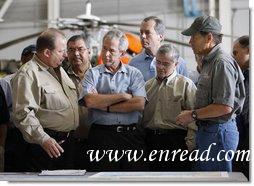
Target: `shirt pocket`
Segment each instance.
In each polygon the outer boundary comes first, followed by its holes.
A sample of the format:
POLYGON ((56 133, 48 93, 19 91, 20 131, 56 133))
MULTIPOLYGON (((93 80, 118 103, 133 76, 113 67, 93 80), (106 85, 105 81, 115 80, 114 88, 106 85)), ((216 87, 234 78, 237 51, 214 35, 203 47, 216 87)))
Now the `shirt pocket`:
POLYGON ((55 89, 52 87, 43 87, 44 100, 43 101, 44 109, 53 110, 64 110, 69 108, 68 100, 67 100, 65 95, 56 89, 55 89))
POLYGON ((196 103, 197 101, 198 105, 200 105, 204 106, 208 104, 209 100, 209 96, 211 87, 211 77, 207 75, 200 75, 197 86, 196 97, 196 103))
POLYGON ((182 101, 181 97, 176 97, 172 98, 169 98, 165 100, 165 103, 162 103, 163 107, 162 106, 163 119, 165 122, 165 123, 169 122, 170 123, 176 123, 176 116, 179 115, 182 110, 181 105, 181 99, 182 101))

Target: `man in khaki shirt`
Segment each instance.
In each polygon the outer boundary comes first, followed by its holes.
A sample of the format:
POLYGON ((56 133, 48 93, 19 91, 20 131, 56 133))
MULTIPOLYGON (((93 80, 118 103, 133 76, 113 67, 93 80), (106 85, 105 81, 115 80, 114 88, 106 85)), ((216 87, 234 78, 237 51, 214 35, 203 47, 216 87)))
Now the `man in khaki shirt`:
MULTIPOLYGON (((186 108, 193 108, 196 88, 193 82, 189 79, 177 73, 176 68, 179 55, 176 50, 172 45, 167 44, 161 46, 158 51, 156 57, 156 63, 157 77, 153 78, 146 83, 146 88, 148 101, 149 101, 145 108, 142 124, 146 129, 147 136, 145 141, 150 155, 153 150, 168 150, 170 154, 169 157, 172 158, 171 151, 181 149, 181 151, 188 149, 190 151, 195 148, 195 132, 197 128, 195 124, 189 125, 189 129, 176 124, 175 118, 180 112, 186 108)), ((187 161, 180 161, 179 156, 176 156, 176 159, 165 161, 163 156, 162 161, 159 161, 159 153, 155 160, 150 162, 150 171, 186 171, 190 170, 190 163, 187 161)))
MULTIPOLYGON (((90 51, 88 43, 88 42, 84 35, 74 35, 69 39, 67 43, 67 47, 68 61, 70 62, 70 66, 66 70, 68 75, 76 86, 78 96, 79 98, 82 94, 83 96, 83 88, 81 82, 84 78, 86 72, 90 67, 91 69, 90 56, 89 57, 90 51)), ((90 124, 88 121, 88 111, 87 107, 83 106, 79 106, 79 125, 76 130, 75 132, 75 136, 77 140, 77 151, 75 160, 75 164, 76 168, 83 169, 87 169, 87 164, 88 162, 86 158, 87 141, 89 129, 90 129, 90 124)))
POLYGON ((51 170, 56 169, 73 168, 73 157, 74 145, 72 135, 72 131, 76 129, 79 120, 78 111, 76 87, 66 73, 60 66, 66 55, 66 40, 64 34, 58 30, 52 28, 45 31, 38 37, 36 45, 36 54, 33 59, 21 67, 19 71, 11 81, 13 94, 13 109, 15 124, 21 131, 25 140, 31 144, 28 150, 29 161, 27 163, 27 171, 39 171, 45 169, 51 170))

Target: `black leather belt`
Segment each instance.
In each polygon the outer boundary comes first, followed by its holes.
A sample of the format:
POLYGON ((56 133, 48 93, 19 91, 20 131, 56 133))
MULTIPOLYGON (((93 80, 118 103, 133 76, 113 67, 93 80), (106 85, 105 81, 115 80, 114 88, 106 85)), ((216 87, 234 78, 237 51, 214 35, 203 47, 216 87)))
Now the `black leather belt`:
POLYGON ((95 128, 106 130, 110 130, 118 133, 131 131, 135 131, 137 129, 137 125, 136 123, 123 125, 107 125, 97 124, 95 123, 90 127, 95 128))
POLYGON ((222 123, 221 123, 213 121, 204 121, 198 120, 197 122, 196 120, 196 125, 199 127, 207 127, 213 125, 224 124, 222 123))
POLYGON ((182 129, 148 129, 147 127, 146 132, 147 134, 154 135, 170 134, 182 134, 187 132, 186 130, 182 129))
POLYGON ((67 139, 68 137, 73 135, 74 134, 74 130, 67 132, 57 131, 45 128, 44 127, 44 131, 50 136, 54 138, 67 139))

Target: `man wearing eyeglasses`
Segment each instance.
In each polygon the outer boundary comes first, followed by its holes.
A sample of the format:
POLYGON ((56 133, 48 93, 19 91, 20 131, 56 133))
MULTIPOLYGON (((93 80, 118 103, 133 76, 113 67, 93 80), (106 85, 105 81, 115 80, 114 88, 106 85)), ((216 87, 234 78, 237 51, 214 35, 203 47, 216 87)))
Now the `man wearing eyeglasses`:
POLYGON ((36 45, 36 53, 32 60, 23 65, 11 81, 12 87, 12 91, 14 123, 22 133, 24 138, 29 144, 27 151, 26 171, 39 172, 42 170, 69 169, 73 169, 74 153, 74 149, 75 145, 73 135, 79 120, 76 88, 74 84, 60 65, 66 56, 66 39, 64 34, 60 31, 56 29, 50 28, 45 31, 38 37, 36 45))
MULTIPOLYGON (((150 16, 145 18, 142 22, 140 26, 140 37, 142 46, 144 50, 130 61, 129 65, 133 66, 140 70, 143 76, 144 76, 144 80, 147 81, 152 78, 156 77, 156 73, 155 56, 157 51, 164 39, 165 35, 165 26, 161 19, 155 16, 150 16)), ((178 73, 188 77, 188 73, 186 65, 186 61, 183 58, 179 57, 179 63, 176 69, 178 73)))
POLYGON ((173 158, 172 153, 175 150, 181 150, 178 154, 185 150, 192 151, 195 147, 195 132, 197 128, 195 123, 189 124, 188 128, 176 124, 176 116, 183 110, 193 108, 196 88, 193 82, 189 79, 177 73, 176 69, 178 62, 179 54, 173 45, 165 44, 158 49, 156 57, 156 66, 157 76, 146 82, 147 97, 149 101, 146 105, 143 116, 142 123, 146 130, 146 144, 149 154, 153 154, 153 151, 168 150, 170 160, 165 160, 165 155, 160 162, 160 152, 154 155, 154 160, 149 162, 150 164, 149 169, 152 171, 186 171, 190 170, 190 162, 181 160, 179 154, 173 158))
MULTIPOLYGON (((67 42, 67 48, 68 60, 70 64, 70 65, 67 69, 67 73, 74 83, 76 87, 78 96, 83 95, 83 89, 81 81, 84 79, 85 74, 90 67, 91 69, 90 56, 89 57, 90 52, 89 43, 84 35, 73 35, 67 42)), ((77 142, 77 154, 76 152, 77 157, 75 159, 75 165, 76 169, 86 169, 87 167, 86 155, 85 154, 87 146, 87 142, 88 134, 90 127, 90 125, 88 121, 88 111, 86 107, 84 106, 79 106, 79 125, 77 129, 75 131, 75 135, 77 142)))

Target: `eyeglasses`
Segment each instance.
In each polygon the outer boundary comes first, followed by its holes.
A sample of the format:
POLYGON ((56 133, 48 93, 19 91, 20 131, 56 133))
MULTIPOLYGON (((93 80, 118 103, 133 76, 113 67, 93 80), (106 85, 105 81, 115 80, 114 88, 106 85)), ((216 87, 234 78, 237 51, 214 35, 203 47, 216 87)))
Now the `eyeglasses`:
POLYGON ((79 48, 70 48, 68 49, 68 53, 75 53, 77 51, 80 53, 82 53, 88 49, 86 48, 81 47, 79 48))
POLYGON ((156 61, 156 65, 160 65, 167 68, 168 67, 170 67, 174 62, 173 61, 169 63, 161 62, 157 60, 156 61))

